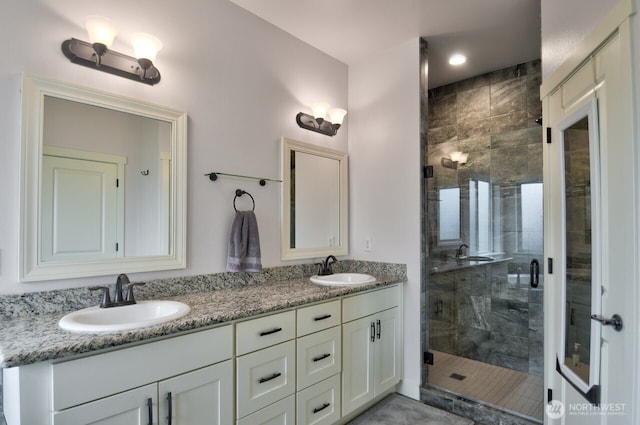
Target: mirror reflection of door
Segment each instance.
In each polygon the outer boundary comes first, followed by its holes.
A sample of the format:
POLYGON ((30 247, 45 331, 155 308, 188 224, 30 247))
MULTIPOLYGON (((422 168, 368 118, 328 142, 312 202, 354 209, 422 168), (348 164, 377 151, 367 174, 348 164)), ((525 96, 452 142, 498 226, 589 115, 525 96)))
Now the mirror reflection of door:
POLYGON ((557 152, 560 156, 557 162, 559 183, 556 187, 562 207, 563 219, 561 223, 562 234, 561 243, 565 263, 558 266, 562 274, 560 298, 558 305, 561 329, 558 333, 557 358, 557 371, 579 392, 592 403, 598 403, 600 375, 600 324, 592 320, 591 315, 600 315, 601 303, 601 256, 599 252, 600 230, 598 213, 600 176, 599 171, 599 153, 597 100, 592 98, 559 123, 559 138, 557 152))
POLYGON ((119 182, 126 159, 108 155, 85 155, 75 150, 45 149, 42 165, 42 197, 41 218, 42 228, 41 257, 42 261, 58 261, 78 259, 118 257, 122 257, 122 234, 117 227, 123 222, 124 211, 117 193, 121 190, 119 182))

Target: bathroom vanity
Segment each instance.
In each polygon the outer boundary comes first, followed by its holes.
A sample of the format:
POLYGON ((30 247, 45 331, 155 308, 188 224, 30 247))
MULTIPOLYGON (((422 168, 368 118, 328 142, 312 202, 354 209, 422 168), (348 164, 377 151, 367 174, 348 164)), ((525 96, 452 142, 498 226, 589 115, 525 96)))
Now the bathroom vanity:
MULTIPOLYGON (((402 377, 402 278, 377 276, 377 282, 355 287, 323 287, 310 283, 307 278, 278 282, 268 282, 172 297, 190 305, 193 312, 182 318, 162 325, 116 334, 73 334, 57 329, 40 336, 40 349, 30 348, 27 338, 36 338, 46 324, 35 325, 32 335, 22 335, 27 347, 21 356, 4 355, 4 404, 8 425, 40 424, 67 425, 92 423, 103 424, 296 424, 326 424, 343 423, 377 399, 393 390, 402 377)), ((41 316, 42 320, 55 327, 60 314, 41 316)), ((12 323, 27 332, 24 319, 12 323)))

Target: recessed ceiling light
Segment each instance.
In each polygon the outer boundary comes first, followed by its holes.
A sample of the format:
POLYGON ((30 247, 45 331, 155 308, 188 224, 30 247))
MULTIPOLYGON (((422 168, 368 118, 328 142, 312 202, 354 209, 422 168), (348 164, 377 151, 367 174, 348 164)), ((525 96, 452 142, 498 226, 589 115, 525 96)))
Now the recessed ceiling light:
POLYGON ((453 54, 449 59, 449 64, 452 65, 460 65, 465 63, 467 59, 466 56, 465 56, 461 54, 453 54))

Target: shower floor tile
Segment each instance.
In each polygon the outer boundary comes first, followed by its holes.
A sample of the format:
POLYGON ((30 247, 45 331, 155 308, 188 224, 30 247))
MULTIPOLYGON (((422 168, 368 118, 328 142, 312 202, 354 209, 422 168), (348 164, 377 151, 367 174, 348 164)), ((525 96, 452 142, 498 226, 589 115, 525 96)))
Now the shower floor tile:
POLYGON ((537 419, 542 420, 543 416, 543 404, 544 390, 543 377, 532 375, 437 351, 432 351, 434 355, 434 365, 429 367, 429 384, 467 397, 471 399, 478 400, 518 413, 537 419), (452 378, 452 376, 465 376, 463 380, 452 378))

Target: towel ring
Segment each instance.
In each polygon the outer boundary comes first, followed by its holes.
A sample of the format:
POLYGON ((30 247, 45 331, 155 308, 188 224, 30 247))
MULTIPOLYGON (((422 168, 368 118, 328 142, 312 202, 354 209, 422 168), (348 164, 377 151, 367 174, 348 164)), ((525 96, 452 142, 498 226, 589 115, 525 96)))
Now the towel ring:
POLYGON ((247 194, 251 199, 253 204, 252 211, 255 211, 255 201, 251 194, 247 192, 240 189, 236 189, 235 195, 233 203, 234 209, 237 213, 238 211, 236 207, 236 199, 244 194, 247 194))

